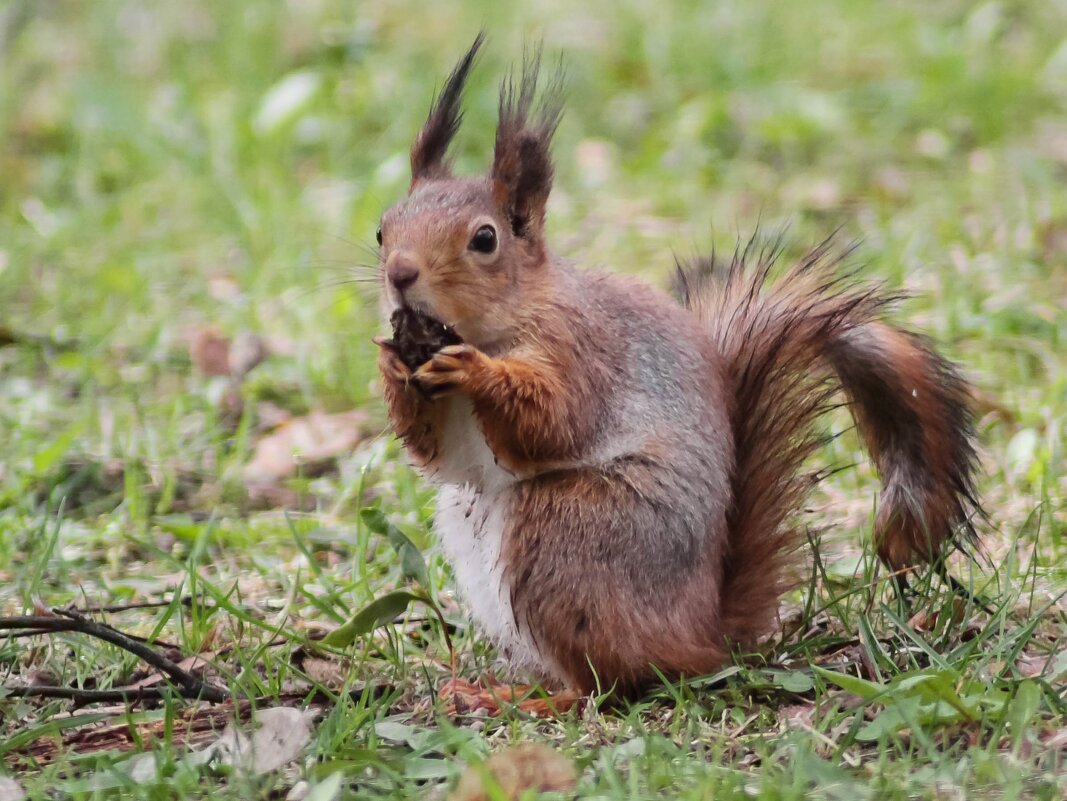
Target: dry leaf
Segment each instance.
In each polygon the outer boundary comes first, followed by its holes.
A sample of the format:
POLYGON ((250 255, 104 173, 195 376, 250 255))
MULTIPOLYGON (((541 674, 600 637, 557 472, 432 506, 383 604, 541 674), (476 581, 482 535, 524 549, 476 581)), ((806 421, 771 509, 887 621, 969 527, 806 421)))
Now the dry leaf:
POLYGON ((289 707, 276 707, 260 710, 255 717, 255 728, 250 734, 231 723, 217 740, 204 748, 191 754, 186 760, 193 765, 211 763, 233 766, 239 770, 254 775, 260 775, 278 770, 299 757, 312 736, 311 725, 314 713, 289 707))
POLYGON ((302 669, 312 681, 330 689, 339 690, 344 687, 349 675, 347 666, 331 659, 307 657, 303 662, 302 669))
POLYGON ((195 368, 205 376, 224 376, 240 380, 265 359, 271 352, 266 340, 248 331, 239 332, 232 340, 222 334, 218 327, 206 326, 193 332, 189 339, 190 358, 195 368))
POLYGON ((216 327, 205 327, 195 331, 191 338, 189 346, 191 361, 195 368, 205 376, 227 376, 231 373, 229 364, 230 342, 216 327))
POLYGON ((1067 751, 1067 728, 1050 732, 1047 736, 1043 735, 1041 739, 1043 746, 1050 751, 1067 751))
MULTIPOLYGON (((915 631, 930 632, 934 631, 942 621, 944 610, 936 610, 924 609, 913 615, 908 621, 908 625, 915 631)), ((951 602, 951 623, 957 626, 961 624, 967 611, 967 605, 963 598, 954 598, 951 602)))
POLYGON ((787 182, 783 189, 783 195, 789 200, 790 205, 818 211, 832 210, 841 206, 843 193, 838 179, 828 176, 802 174, 795 177, 787 182))
POLYGON ((799 727, 803 728, 812 726, 815 710, 814 704, 806 704, 784 705, 779 708, 777 714, 779 725, 784 729, 799 727))
POLYGON ((496 794, 490 796, 485 785, 485 776, 491 777, 507 799, 519 799, 528 789, 540 792, 568 792, 576 786, 577 772, 570 761, 547 746, 539 743, 526 743, 493 755, 485 764, 471 766, 465 772, 456 788, 449 797, 449 801, 488 801, 489 797, 498 798, 496 794))
POLYGON ((256 415, 260 429, 273 429, 291 420, 293 416, 290 411, 277 404, 270 401, 262 401, 256 404, 256 415))
POLYGON ((228 360, 229 374, 236 379, 241 379, 268 357, 270 353, 267 343, 260 337, 250 332, 243 331, 238 333, 229 347, 228 360))
POLYGON ((314 412, 306 416, 291 419, 257 442, 253 456, 244 469, 244 481, 253 484, 273 483, 294 475, 299 465, 312 468, 351 451, 361 438, 361 429, 369 417, 364 410, 353 410, 348 412, 333 414, 314 412))
POLYGON ((614 145, 610 142, 599 139, 585 139, 578 143, 575 156, 579 166, 578 172, 582 177, 582 181, 588 186, 594 187, 602 185, 611 179, 615 172, 616 159, 614 145))
POLYGON ((340 797, 345 784, 345 777, 342 772, 338 771, 331 774, 325 779, 313 787, 306 781, 301 781, 294 785, 286 796, 286 801, 335 801, 340 797))
POLYGON ((26 796, 22 788, 15 780, 5 776, 0 776, 0 801, 22 801, 26 796))
POLYGON ((1036 678, 1043 677, 1053 681, 1067 669, 1067 664, 1061 654, 1059 658, 1054 658, 1047 654, 1035 654, 1023 653, 1016 659, 1015 666, 1020 675, 1026 678, 1036 678))
POLYGON ((926 609, 922 609, 913 615, 907 622, 908 627, 915 631, 930 632, 935 628, 937 619, 936 613, 926 609))

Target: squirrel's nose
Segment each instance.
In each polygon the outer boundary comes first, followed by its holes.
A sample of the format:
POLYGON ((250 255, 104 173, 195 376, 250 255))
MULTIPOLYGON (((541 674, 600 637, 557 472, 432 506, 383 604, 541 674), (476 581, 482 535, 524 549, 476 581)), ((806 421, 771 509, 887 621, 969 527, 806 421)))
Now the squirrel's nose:
POLYGON ((403 291, 415 283, 419 275, 419 269, 412 259, 397 254, 398 257, 390 260, 386 268, 386 272, 389 282, 399 291, 403 291))

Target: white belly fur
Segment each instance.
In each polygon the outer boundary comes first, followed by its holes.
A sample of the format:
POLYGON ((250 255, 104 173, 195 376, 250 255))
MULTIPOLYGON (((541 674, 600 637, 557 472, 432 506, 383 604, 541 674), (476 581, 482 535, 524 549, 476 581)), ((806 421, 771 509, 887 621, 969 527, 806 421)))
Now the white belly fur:
POLYGON ((439 451, 442 457, 438 465, 427 473, 427 478, 439 486, 434 528, 440 547, 453 570, 458 590, 480 630, 499 648, 514 667, 544 674, 548 665, 529 636, 517 626, 511 603, 510 590, 500 556, 507 511, 516 478, 499 466, 476 424, 469 402, 461 398, 453 398, 439 451))
POLYGON ((440 546, 452 567, 458 590, 479 629, 501 650, 510 664, 515 667, 540 673, 545 672, 545 661, 528 634, 519 628, 512 609, 509 586, 500 556, 505 519, 510 493, 507 489, 484 495, 470 485, 462 487, 447 485, 439 489, 435 529, 440 546))

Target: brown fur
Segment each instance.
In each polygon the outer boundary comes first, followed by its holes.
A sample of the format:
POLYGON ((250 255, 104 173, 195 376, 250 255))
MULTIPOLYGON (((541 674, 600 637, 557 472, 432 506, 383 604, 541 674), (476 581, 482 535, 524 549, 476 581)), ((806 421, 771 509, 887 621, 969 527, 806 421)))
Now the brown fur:
POLYGON ((561 114, 561 91, 559 78, 541 98, 539 106, 535 109, 534 105, 537 94, 540 56, 539 50, 524 65, 521 79, 517 90, 510 76, 501 87, 498 124, 493 165, 490 172, 495 199, 506 209, 513 232, 521 236, 532 227, 538 235, 544 225, 544 210, 551 188, 554 172, 549 150, 551 139, 558 125, 561 114))
POLYGON ((453 70, 439 96, 433 105, 427 119, 412 148, 410 158, 412 178, 412 187, 420 180, 447 177, 450 173, 446 160, 447 150, 461 123, 463 114, 460 106, 463 88, 484 39, 480 33, 468 51, 453 70))
POLYGON ((543 237, 544 211, 553 176, 547 148, 559 117, 555 98, 535 109, 536 59, 527 63, 518 89, 505 82, 493 167, 486 178, 450 178, 428 165, 440 163, 459 112, 455 106, 479 40, 453 73, 416 147, 420 169, 408 198, 382 217, 383 310, 408 304, 454 327, 464 344, 445 347, 412 372, 384 344, 380 364, 393 426, 428 475, 455 454, 441 451, 457 434, 484 439, 493 463, 452 483, 474 482, 468 503, 503 521, 502 530, 487 531, 449 517, 469 547, 498 535, 502 585, 514 617, 511 646, 531 642, 549 674, 586 693, 599 683, 630 693, 662 673, 670 677, 710 672, 739 644, 748 645, 770 631, 796 547, 804 540, 797 513, 813 479, 802 467, 820 443, 812 424, 842 390, 885 483, 874 536, 880 558, 895 569, 934 560, 972 534, 974 433, 963 381, 954 368, 921 339, 883 320, 892 296, 837 274, 839 255, 825 242, 770 282, 779 248, 749 245, 725 265, 709 259, 679 270, 683 307, 637 280, 573 270, 550 255, 543 237), (488 225, 496 233, 497 247, 486 254, 471 245, 473 233, 488 225), (387 276, 398 263, 418 278, 400 289, 387 276), (477 427, 457 428, 451 412, 469 408, 477 427))
POLYGON ((881 323, 871 323, 852 336, 838 339, 828 349, 828 357, 850 399, 857 423, 886 485, 875 525, 875 542, 881 559, 895 569, 938 558, 957 529, 965 542, 975 536, 969 517, 978 509, 974 480, 973 420, 967 401, 967 387, 954 367, 917 336, 881 323))
POLYGON ((393 348, 380 341, 379 368, 385 380, 383 385, 385 398, 394 433, 402 440, 417 466, 423 467, 432 464, 437 454, 437 444, 441 423, 441 406, 430 401, 411 380, 410 372, 393 348))
POLYGON ((979 510, 973 481, 975 463, 973 418, 966 402, 966 386, 954 367, 916 336, 881 321, 882 311, 896 299, 874 287, 852 284, 836 270, 841 254, 832 253, 830 239, 811 251, 772 286, 767 281, 779 253, 775 244, 754 255, 755 239, 725 267, 709 260, 682 270, 685 304, 707 322, 731 371, 734 403, 732 414, 737 452, 730 552, 726 565, 724 627, 736 641, 749 642, 767 631, 786 581, 788 556, 804 537, 790 520, 812 481, 799 470, 820 442, 811 427, 838 389, 842 390, 885 484, 874 533, 880 559, 894 569, 939 559, 948 544, 964 544, 975 535, 970 517, 979 510), (747 577, 761 574, 771 579, 754 583, 747 577))
MULTIPOLYGON (((655 678, 653 666, 668 676, 701 675, 722 664, 728 654, 726 641, 719 636, 718 599, 712 592, 721 571, 710 549, 693 554, 694 560, 667 583, 651 589, 640 575, 642 557, 655 562, 657 556, 626 551, 627 543, 638 535, 626 522, 643 493, 654 493, 657 477, 640 458, 601 470, 574 470, 542 475, 524 484, 514 511, 512 527, 507 531, 505 559, 510 568, 512 604, 520 624, 527 627, 563 674, 568 686, 587 694, 601 688, 628 695, 655 678)), ((644 521, 656 516, 631 516, 644 521)))

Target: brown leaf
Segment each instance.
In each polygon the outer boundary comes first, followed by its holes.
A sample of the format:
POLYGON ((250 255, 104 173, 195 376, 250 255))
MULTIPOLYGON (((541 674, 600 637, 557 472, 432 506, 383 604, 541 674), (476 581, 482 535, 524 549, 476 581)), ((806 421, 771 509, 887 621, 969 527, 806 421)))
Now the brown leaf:
POLYGON ((314 412, 306 416, 291 419, 257 442, 253 456, 244 469, 244 480, 250 484, 266 484, 278 482, 295 474, 299 465, 311 470, 352 450, 362 437, 362 427, 369 417, 364 410, 353 410, 348 412, 333 414, 314 412))
POLYGON ((207 284, 208 290, 212 297, 216 300, 224 302, 232 302, 238 300, 241 296, 241 290, 236 280, 231 276, 225 274, 219 273, 208 278, 207 284))
MULTIPOLYGON (((934 631, 942 621, 945 610, 937 610, 925 609, 918 612, 909 619, 908 624, 914 631, 930 632, 934 631)), ((953 598, 951 602, 951 608, 950 612, 952 624, 957 626, 962 623, 967 610, 967 605, 963 598, 953 598)))
POLYGON ((277 404, 270 401, 262 401, 256 404, 256 414, 259 425, 261 429, 273 429, 289 421, 293 416, 290 411, 277 404))
POLYGON ((270 353, 267 343, 260 337, 250 332, 243 331, 237 334, 230 346, 228 356, 229 375, 237 379, 241 379, 268 357, 270 353))
POLYGON ((315 508, 315 496, 299 492, 291 488, 268 483, 248 483, 247 489, 248 510, 290 509, 310 511, 315 508))
POLYGON ((815 707, 813 703, 806 704, 784 705, 778 709, 777 715, 780 726, 784 729, 796 727, 810 727, 813 722, 815 707))
POLYGON ((1062 652, 1054 656, 1047 654, 1033 654, 1024 652, 1017 658, 1015 666, 1020 675, 1026 678, 1036 678, 1041 677, 1051 680, 1057 680, 1067 669, 1067 659, 1062 652))
POLYGON ((343 688, 349 675, 349 669, 344 665, 332 659, 309 657, 303 660, 303 670, 311 680, 329 689, 338 690, 343 688))
POLYGON ((1063 728, 1041 736, 1041 740, 1044 747, 1050 751, 1067 751, 1067 728, 1063 728))
POLYGON ((842 202, 842 190, 839 182, 835 177, 819 175, 802 175, 795 177, 787 182, 782 191, 792 206, 797 206, 818 211, 832 210, 839 207, 842 202))
POLYGON ((189 344, 190 357, 193 365, 201 374, 208 376, 228 376, 230 372, 229 360, 230 348, 230 341, 216 327, 205 327, 197 330, 191 336, 189 344))
POLYGON ((1020 675, 1026 678, 1035 678, 1041 676, 1048 661, 1047 657, 1038 656, 1027 654, 1021 654, 1016 661, 1015 666, 1020 675))
POLYGON ((913 615, 907 622, 908 627, 915 631, 926 632, 930 632, 935 628, 937 619, 936 613, 930 610, 922 609, 913 615))
POLYGON ((525 791, 532 790, 539 792, 569 792, 576 786, 577 772, 570 761, 546 745, 538 743, 526 743, 493 755, 482 765, 471 766, 465 772, 456 788, 449 797, 449 801, 486 801, 490 798, 498 798, 497 794, 490 795, 486 787, 485 776, 491 777, 506 798, 514 800, 524 797, 525 791))
POLYGON ((196 330, 189 335, 189 348, 191 361, 199 372, 207 376, 225 376, 240 380, 265 359, 271 352, 266 340, 248 331, 239 332, 232 340, 224 335, 216 326, 206 326, 196 330))

